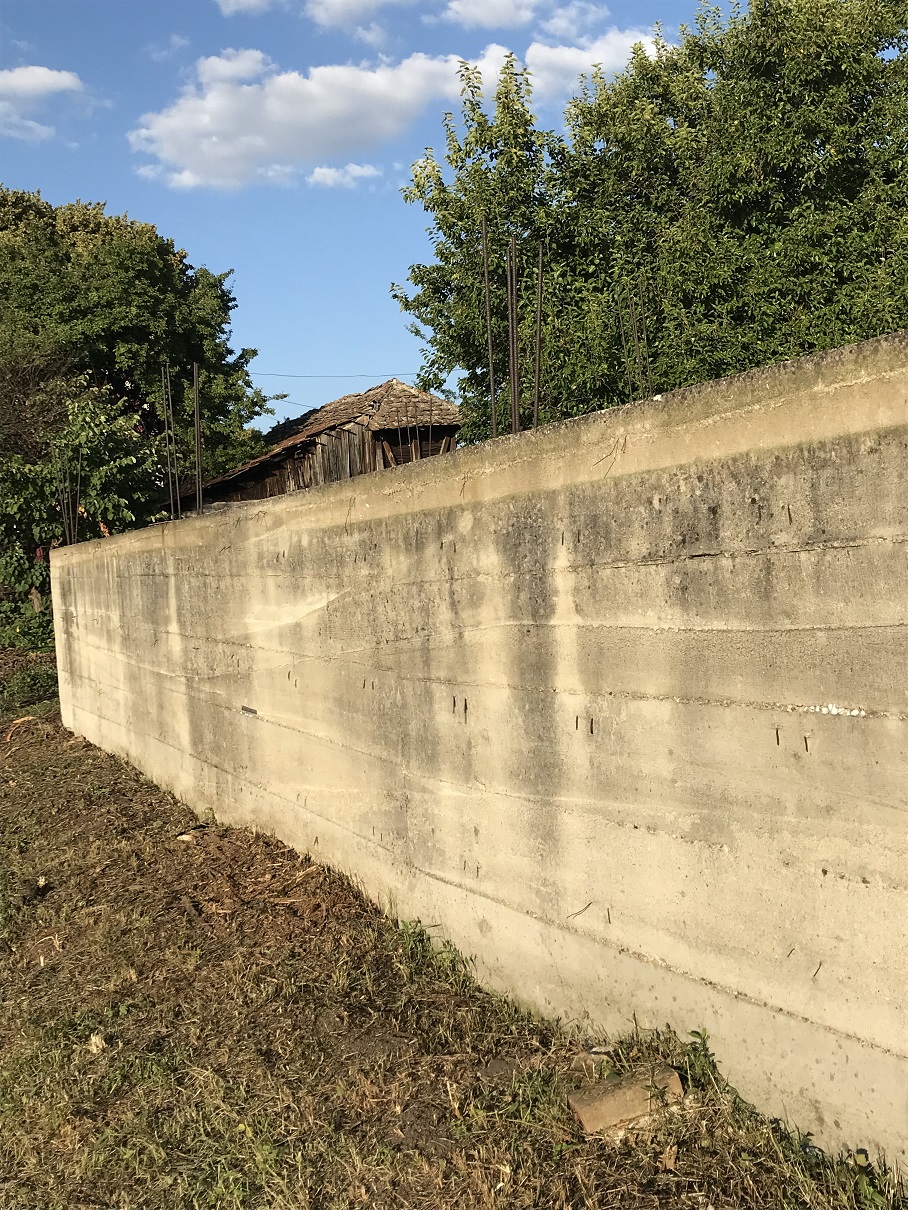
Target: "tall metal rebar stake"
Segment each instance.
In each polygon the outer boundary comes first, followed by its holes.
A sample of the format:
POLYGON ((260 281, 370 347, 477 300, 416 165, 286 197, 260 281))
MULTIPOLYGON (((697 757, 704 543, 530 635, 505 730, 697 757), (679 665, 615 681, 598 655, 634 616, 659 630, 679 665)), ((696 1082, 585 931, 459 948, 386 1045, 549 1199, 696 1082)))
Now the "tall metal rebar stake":
POLYGON ((83 449, 80 445, 77 468, 77 481, 74 511, 74 543, 78 541, 79 514, 80 506, 81 482, 81 473, 83 449))
POLYGON ((428 436, 427 457, 432 457, 432 437, 433 415, 433 396, 430 392, 429 397, 429 417, 428 436))
POLYGON ((64 536, 66 545, 72 544, 71 492, 68 457, 58 453, 55 459, 55 470, 57 478, 60 500, 61 516, 64 528, 64 536))
POLYGON ((165 447, 166 451, 168 488, 171 521, 175 516, 174 486, 172 472, 170 436, 167 407, 166 373, 163 361, 161 367, 162 389, 162 415, 164 426, 165 447))
MULTIPOLYGON (((410 426, 409 407, 409 395, 405 398, 404 409, 404 417, 406 425, 407 439, 407 446, 409 453, 409 461, 413 461, 413 446, 410 426)), ((398 431, 402 433, 403 427, 400 423, 401 414, 400 405, 398 402, 397 412, 398 426, 398 431)))
POLYGON ((506 277, 506 304, 507 326, 507 363, 508 387, 511 409, 511 428, 513 431, 513 405, 514 383, 513 346, 513 320, 512 273, 511 250, 509 242, 505 257, 506 277))
POLYGON ((75 499, 72 487, 72 480, 71 463, 68 463, 67 479, 68 487, 68 503, 70 515, 70 540, 73 545, 76 541, 74 521, 75 517, 75 499))
POLYGON ((629 394, 628 402, 633 402, 634 394, 630 364, 630 357, 623 319, 622 312, 622 298, 619 291, 616 295, 616 302, 620 334, 624 358, 625 373, 627 381, 629 394))
POLYGON ((643 392, 646 388, 646 381, 644 375, 644 366, 638 330, 636 308, 634 297, 629 287, 627 291, 628 304, 637 370, 637 380, 643 392))
POLYGON ((196 482, 196 509, 197 515, 201 516, 203 511, 201 460, 201 425, 198 364, 193 363, 193 391, 195 435, 195 460, 196 482))
POLYGON ((513 331, 514 383, 514 399, 512 428, 515 433, 519 432, 521 427, 520 405, 521 397, 521 392, 519 318, 519 274, 517 244, 516 237, 512 236, 513 251, 512 262, 512 280, 514 327, 513 331))
POLYGON ((65 455, 65 468, 61 473, 61 480, 64 486, 61 496, 61 512, 64 523, 64 532, 67 545, 75 544, 78 539, 78 515, 81 472, 81 460, 82 452, 80 447, 77 487, 75 495, 73 494, 71 464, 69 454, 65 455))
POLYGON ((489 274, 488 239, 486 215, 482 215, 481 233, 487 338, 491 410, 491 434, 493 438, 497 436, 497 414, 494 369, 494 355, 491 306, 491 296, 489 274))
POLYGON ((52 458, 52 464, 57 491, 62 522, 64 529, 64 541, 68 546, 68 523, 65 508, 65 494, 62 473, 60 456, 58 451, 53 453, 52 458))
POLYGON ((167 397, 166 401, 169 430, 169 440, 171 444, 172 452, 173 478, 173 488, 176 507, 176 519, 181 519, 182 512, 181 503, 177 449, 172 398, 172 389, 169 362, 165 361, 166 377, 166 387, 167 397))
POLYGON ((643 286, 643 277, 641 272, 638 276, 638 294, 640 303, 641 331, 645 356, 645 363, 646 369, 648 390, 650 397, 653 395, 653 389, 650 359, 647 336, 647 332, 645 302, 643 286))
POLYGON ((536 340, 535 351, 534 384, 533 428, 538 427, 539 417, 541 366, 542 328, 543 272, 543 243, 540 239, 538 248, 537 292, 536 309, 536 340))
POLYGON ((511 431, 515 434, 520 431, 519 400, 520 396, 519 369, 519 353, 518 330, 519 322, 518 305, 517 238, 512 235, 510 242, 510 297, 509 318, 511 374, 511 431))

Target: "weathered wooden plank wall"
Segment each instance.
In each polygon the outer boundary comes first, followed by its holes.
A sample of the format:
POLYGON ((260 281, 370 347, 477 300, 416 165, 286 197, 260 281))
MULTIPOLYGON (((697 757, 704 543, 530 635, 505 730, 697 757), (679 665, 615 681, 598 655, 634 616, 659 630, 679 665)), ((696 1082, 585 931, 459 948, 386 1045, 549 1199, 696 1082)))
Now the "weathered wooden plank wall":
POLYGON ((373 432, 356 421, 321 434, 287 452, 285 458, 262 477, 238 482, 234 490, 222 498, 233 501, 268 498, 333 482, 343 481, 359 475, 453 451, 456 447, 456 429, 449 426, 431 429, 427 427, 373 432))

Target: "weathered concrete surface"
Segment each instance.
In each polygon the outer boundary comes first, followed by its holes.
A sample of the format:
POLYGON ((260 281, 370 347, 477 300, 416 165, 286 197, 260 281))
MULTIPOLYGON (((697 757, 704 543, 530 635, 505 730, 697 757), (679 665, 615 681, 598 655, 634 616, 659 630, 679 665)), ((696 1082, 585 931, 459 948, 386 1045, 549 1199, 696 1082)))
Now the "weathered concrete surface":
POLYGON ((897 335, 357 480, 275 500, 224 506, 213 514, 55 553, 52 566, 64 721, 70 728, 127 759, 196 808, 260 826, 356 875, 371 895, 446 931, 492 985, 516 992, 539 1009, 620 1029, 630 1022, 707 1030, 725 1070, 745 1095, 832 1143, 876 1143, 904 1160, 908 1146, 908 333, 897 335))

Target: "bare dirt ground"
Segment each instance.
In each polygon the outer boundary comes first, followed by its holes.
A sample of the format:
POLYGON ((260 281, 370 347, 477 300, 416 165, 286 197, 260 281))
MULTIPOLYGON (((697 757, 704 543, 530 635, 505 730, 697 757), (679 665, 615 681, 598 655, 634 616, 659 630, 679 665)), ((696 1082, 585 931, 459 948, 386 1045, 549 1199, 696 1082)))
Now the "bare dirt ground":
POLYGON ((767 1210, 893 1210, 907 1206, 891 1174, 862 1155, 831 1159, 743 1104, 719 1077, 703 1039, 639 1032, 617 1041, 579 1038, 576 1031, 536 1020, 475 984, 468 964, 450 948, 435 948, 421 927, 390 921, 344 878, 266 836, 206 824, 126 765, 63 731, 53 701, 35 702, 52 682, 52 661, 0 652, 0 803, 0 1207, 4 1210, 213 1207, 323 1210, 359 1207, 656 1209, 660 1207, 767 1210), (618 1142, 584 1137, 566 1105, 570 1091, 610 1071, 644 1070, 658 1060, 673 1064, 687 1089, 682 1106, 661 1108, 650 1126, 618 1142), (577 1056, 597 1040, 603 1051, 582 1065, 577 1056))

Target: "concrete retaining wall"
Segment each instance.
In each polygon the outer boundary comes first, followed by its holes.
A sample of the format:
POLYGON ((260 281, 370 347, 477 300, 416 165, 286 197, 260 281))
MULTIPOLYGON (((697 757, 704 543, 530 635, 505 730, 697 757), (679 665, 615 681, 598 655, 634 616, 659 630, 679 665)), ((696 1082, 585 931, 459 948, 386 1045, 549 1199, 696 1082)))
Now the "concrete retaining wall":
POLYGON ((727 1075, 757 1105, 814 1132, 823 1143, 882 1144, 895 1159, 908 1151, 908 337, 905 333, 461 451, 454 455, 275 500, 226 505, 208 515, 54 553, 52 571, 65 725, 128 760, 190 804, 236 824, 251 821, 358 877, 371 895, 444 931, 477 961, 482 978, 538 1009, 621 1030, 631 1023, 707 1029, 727 1075))

